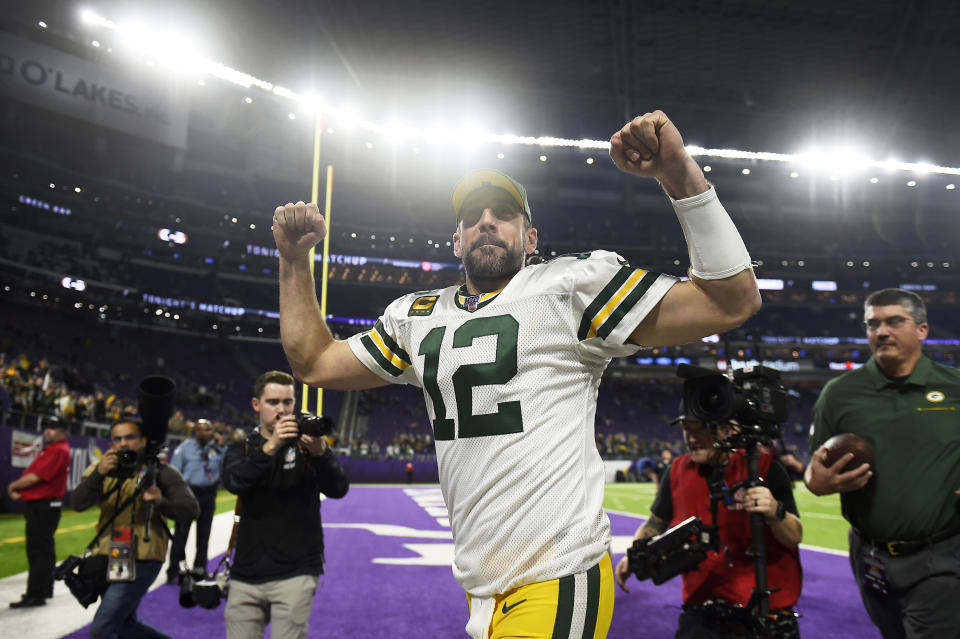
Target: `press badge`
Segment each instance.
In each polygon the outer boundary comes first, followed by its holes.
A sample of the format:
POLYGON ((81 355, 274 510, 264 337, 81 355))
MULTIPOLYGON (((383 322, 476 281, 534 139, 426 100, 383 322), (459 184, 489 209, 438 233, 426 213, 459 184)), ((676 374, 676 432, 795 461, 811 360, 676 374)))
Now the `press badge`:
POLYGON ((135 570, 136 555, 135 550, 135 538, 131 527, 114 529, 110 545, 108 559, 108 573, 107 577, 109 582, 129 582, 134 581, 136 575, 135 570))
POLYGON ((886 568, 883 562, 870 551, 862 550, 862 559, 864 568, 863 577, 864 584, 873 590, 882 594, 887 595, 889 590, 886 573, 886 568))

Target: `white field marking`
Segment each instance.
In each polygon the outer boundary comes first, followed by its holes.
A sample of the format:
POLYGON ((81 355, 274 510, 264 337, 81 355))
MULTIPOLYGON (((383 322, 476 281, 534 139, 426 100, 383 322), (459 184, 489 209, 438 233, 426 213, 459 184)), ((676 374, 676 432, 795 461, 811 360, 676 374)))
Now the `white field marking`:
POLYGON ((405 548, 417 554, 417 557, 395 558, 374 558, 371 562, 376 564, 418 566, 452 566, 454 560, 455 548, 454 543, 403 543, 405 548))
POLYGON ((411 498, 422 508, 426 511, 428 515, 434 518, 440 526, 450 528, 448 511, 443 496, 442 492, 439 487, 431 487, 429 488, 405 488, 404 493, 411 498))
MULTIPOLYGON (((34 639, 56 639, 71 633, 91 622, 100 602, 85 609, 73 598, 63 581, 55 581, 53 598, 48 600, 45 606, 23 609, 11 609, 4 605, 0 608, 0 626, 4 629, 2 635, 12 637, 30 637, 34 639)), ((216 557, 226 551, 232 527, 233 511, 214 516, 208 549, 209 557, 216 557)), ((27 571, 0 579, 0 604, 18 600, 26 589, 27 571)), ((191 529, 186 546, 188 565, 192 566, 196 546, 195 541, 195 524, 191 529)), ((165 584, 167 562, 150 588, 151 591, 165 584)))

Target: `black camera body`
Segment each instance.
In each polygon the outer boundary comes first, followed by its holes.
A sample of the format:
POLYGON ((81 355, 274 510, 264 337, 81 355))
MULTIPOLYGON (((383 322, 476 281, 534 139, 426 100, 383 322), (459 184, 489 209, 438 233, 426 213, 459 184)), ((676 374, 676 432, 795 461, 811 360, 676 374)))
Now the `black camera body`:
POLYGON ((706 558, 706 553, 710 550, 715 550, 717 545, 717 536, 714 528, 707 526, 697 517, 690 517, 674 527, 655 537, 635 540, 627 552, 629 570, 640 580, 651 578, 655 585, 659 585, 679 574, 694 569, 706 558))
POLYGON ((335 428, 334 422, 330 417, 324 416, 318 416, 307 413, 298 413, 296 416, 296 421, 301 435, 307 435, 312 437, 327 436, 331 434, 335 428))
POLYGON ((128 478, 135 475, 139 468, 140 464, 139 454, 133 449, 122 448, 117 451, 117 466, 110 474, 116 477, 128 478))
POLYGON ((217 608, 221 600, 226 597, 225 589, 215 580, 206 580, 196 581, 191 571, 181 572, 180 582, 179 602, 182 608, 190 608, 197 606, 206 609, 213 609, 217 608))
POLYGON ((89 556, 83 557, 75 555, 71 555, 54 569, 53 579, 64 581, 74 597, 85 608, 96 602, 106 589, 107 585, 107 556, 89 556))
MULTIPOLYGON (((779 424, 787 419, 787 393, 780 380, 782 376, 778 370, 763 366, 749 367, 733 371, 732 379, 715 370, 689 365, 679 365, 677 374, 685 380, 683 387, 685 411, 690 417, 706 424, 723 424, 735 419, 740 427, 740 435, 764 443, 768 443, 780 437, 779 424)), ((732 440, 731 444, 743 444, 732 440)))

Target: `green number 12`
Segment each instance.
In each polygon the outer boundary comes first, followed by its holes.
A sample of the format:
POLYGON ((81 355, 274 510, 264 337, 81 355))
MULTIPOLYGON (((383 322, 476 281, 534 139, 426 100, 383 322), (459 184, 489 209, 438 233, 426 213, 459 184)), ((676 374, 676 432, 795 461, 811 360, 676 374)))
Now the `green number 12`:
MULTIPOLYGON (((460 365, 452 377, 457 407, 457 417, 460 438, 491 436, 523 432, 522 415, 520 401, 500 402, 496 413, 473 415, 473 387, 508 383, 517 373, 517 349, 519 324, 511 315, 502 315, 494 317, 470 319, 453 332, 453 348, 471 347, 475 338, 493 335, 497 336, 496 354, 493 362, 460 365)), ((431 330, 421 343, 418 354, 425 356, 424 385, 434 408, 433 426, 436 440, 454 440, 454 420, 446 417, 446 408, 437 380, 441 347, 446 328, 441 326, 431 330)))

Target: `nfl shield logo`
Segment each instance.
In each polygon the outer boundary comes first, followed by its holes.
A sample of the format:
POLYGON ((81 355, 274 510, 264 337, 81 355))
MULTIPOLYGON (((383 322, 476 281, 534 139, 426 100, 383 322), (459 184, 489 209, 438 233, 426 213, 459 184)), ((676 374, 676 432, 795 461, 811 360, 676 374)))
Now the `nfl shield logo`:
POLYGON ((465 299, 465 303, 466 307, 469 312, 473 312, 477 310, 480 295, 473 295, 475 296, 470 296, 465 299))

